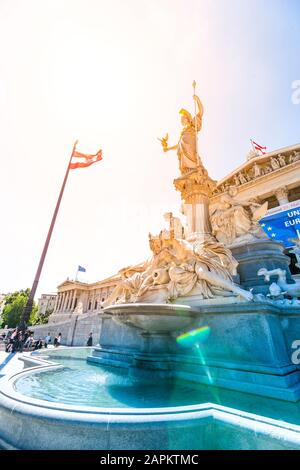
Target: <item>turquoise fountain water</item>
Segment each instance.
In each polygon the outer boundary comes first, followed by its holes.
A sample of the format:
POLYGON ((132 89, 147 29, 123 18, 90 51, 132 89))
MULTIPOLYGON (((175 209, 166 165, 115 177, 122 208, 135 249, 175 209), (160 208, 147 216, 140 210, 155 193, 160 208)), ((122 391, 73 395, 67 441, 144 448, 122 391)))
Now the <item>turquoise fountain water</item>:
MULTIPOLYGON (((131 375, 129 369, 88 364, 85 359, 90 353, 90 349, 81 349, 54 351, 47 353, 47 358, 60 364, 63 368, 41 371, 24 376, 17 380, 14 385, 17 392, 36 399, 65 404, 81 406, 115 408, 153 408, 186 406, 198 404, 211 403, 262 415, 269 418, 277 419, 300 425, 300 402, 294 403, 224 389, 210 385, 204 385, 176 378, 168 379, 156 378, 153 371, 143 375, 142 379, 131 375)), ((41 353, 40 358, 46 355, 41 353)))
MULTIPOLYGON (((216 387, 212 381, 207 385, 185 379, 175 374, 169 375, 157 370, 144 370, 142 376, 131 367, 116 367, 86 362, 92 350, 85 348, 62 348, 57 350, 22 357, 26 366, 23 371, 2 379, 0 394, 0 448, 9 449, 150 449, 165 449, 170 450, 189 449, 300 449, 300 404, 216 387)), ((192 336, 205 337, 209 332, 201 328, 192 336)), ((188 339, 179 336, 179 343, 188 339)))

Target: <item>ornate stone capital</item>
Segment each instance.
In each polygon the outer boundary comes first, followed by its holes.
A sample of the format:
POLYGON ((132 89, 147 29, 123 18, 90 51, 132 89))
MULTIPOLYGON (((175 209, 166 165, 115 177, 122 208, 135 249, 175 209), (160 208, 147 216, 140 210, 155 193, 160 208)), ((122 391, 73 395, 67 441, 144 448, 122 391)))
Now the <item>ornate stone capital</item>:
POLYGON ((279 205, 281 205, 285 204, 289 202, 288 195, 288 190, 286 186, 282 186, 275 191, 275 195, 279 203, 279 205))
POLYGON ((180 191, 182 200, 186 203, 190 204, 200 202, 203 198, 211 197, 216 187, 216 181, 212 180, 208 175, 207 170, 202 166, 194 170, 193 170, 174 180, 174 185, 176 190, 180 191))

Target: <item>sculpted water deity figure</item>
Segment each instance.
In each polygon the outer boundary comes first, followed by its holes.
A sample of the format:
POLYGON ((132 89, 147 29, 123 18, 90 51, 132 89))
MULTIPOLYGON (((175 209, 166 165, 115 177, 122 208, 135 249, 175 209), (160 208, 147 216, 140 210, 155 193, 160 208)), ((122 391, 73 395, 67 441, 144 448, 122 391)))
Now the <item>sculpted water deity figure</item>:
POLYGON ((164 139, 158 139, 161 141, 164 153, 170 150, 177 150, 180 171, 183 176, 190 171, 195 169, 202 165, 197 149, 197 133, 201 130, 202 124, 203 106, 198 96, 194 94, 193 98, 196 104, 198 111, 194 119, 188 110, 182 109, 180 110, 181 118, 181 123, 183 127, 178 144, 168 147, 168 133, 164 139))
POLYGON ((257 222, 265 213, 267 209, 267 203, 261 204, 252 199, 248 201, 238 201, 235 197, 238 191, 235 186, 229 188, 228 193, 221 196, 220 201, 212 210, 210 216, 213 234, 219 242, 226 244, 231 244, 237 241, 242 241, 245 237, 250 239, 252 237, 261 230, 257 222))
POLYGON ((120 272, 123 278, 106 302, 104 306, 114 303, 143 302, 144 296, 152 287, 161 286, 163 290, 159 293, 153 292, 152 301, 159 295, 160 301, 166 302, 175 300, 176 298, 188 295, 193 290, 201 299, 207 299, 219 296, 237 295, 247 300, 252 300, 252 294, 233 283, 231 275, 236 273, 237 262, 232 256, 231 252, 218 242, 212 240, 194 244, 189 243, 185 240, 172 238, 164 239, 160 234, 159 238, 150 236, 150 245, 154 255, 144 263, 132 267, 126 268, 120 272))
POLYGON ((190 244, 184 240, 173 240, 168 243, 172 243, 178 261, 176 265, 170 267, 169 271, 170 281, 168 285, 169 295, 169 300, 173 300, 182 296, 188 295, 192 290, 204 299, 213 298, 217 296, 223 296, 235 294, 247 300, 252 300, 252 293, 241 288, 233 283, 231 275, 236 273, 236 269, 237 263, 232 256, 230 251, 219 243, 211 241, 207 241, 194 245, 190 244))
POLYGON ((150 286, 152 286, 158 283, 165 283, 169 281, 169 279, 166 268, 172 263, 176 262, 174 255, 170 252, 166 246, 163 246, 163 240, 161 234, 157 237, 153 237, 149 233, 149 242, 152 253, 151 258, 140 264, 135 266, 130 266, 120 270, 121 280, 103 305, 105 307, 114 303, 134 302, 141 296, 146 293, 150 286))

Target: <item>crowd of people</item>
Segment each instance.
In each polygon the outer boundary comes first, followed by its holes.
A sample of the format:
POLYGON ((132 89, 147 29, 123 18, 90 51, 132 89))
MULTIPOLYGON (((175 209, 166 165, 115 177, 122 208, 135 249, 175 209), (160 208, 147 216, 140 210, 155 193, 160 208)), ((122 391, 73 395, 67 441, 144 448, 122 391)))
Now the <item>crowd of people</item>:
MULTIPOLYGON (((34 332, 27 329, 23 330, 18 327, 12 330, 8 330, 3 333, 0 339, 2 339, 6 345, 5 350, 7 352, 14 352, 33 351, 38 349, 47 348, 52 344, 56 348, 61 345, 62 335, 60 332, 54 338, 52 343, 52 337, 50 332, 43 338, 34 339, 34 332)), ((91 332, 88 337, 86 345, 90 347, 93 345, 93 337, 91 332)))
MULTIPOLYGON (((52 339, 50 331, 43 340, 41 337, 37 339, 34 338, 34 332, 27 329, 23 330, 17 327, 13 330, 9 330, 1 337, 6 344, 5 351, 8 352, 14 352, 33 351, 39 349, 46 348, 52 343, 52 339)), ((62 337, 62 333, 60 333, 54 337, 53 343, 54 347, 60 346, 62 337)))

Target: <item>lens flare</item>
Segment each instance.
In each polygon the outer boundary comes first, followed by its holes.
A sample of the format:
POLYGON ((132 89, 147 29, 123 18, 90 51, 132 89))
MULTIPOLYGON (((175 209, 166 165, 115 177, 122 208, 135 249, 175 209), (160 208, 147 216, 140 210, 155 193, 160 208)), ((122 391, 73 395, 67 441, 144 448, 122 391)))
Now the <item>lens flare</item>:
POLYGON ((187 332, 180 335, 176 338, 176 342, 180 344, 197 344, 197 343, 206 341, 209 335, 211 330, 209 326, 204 326, 187 332))

